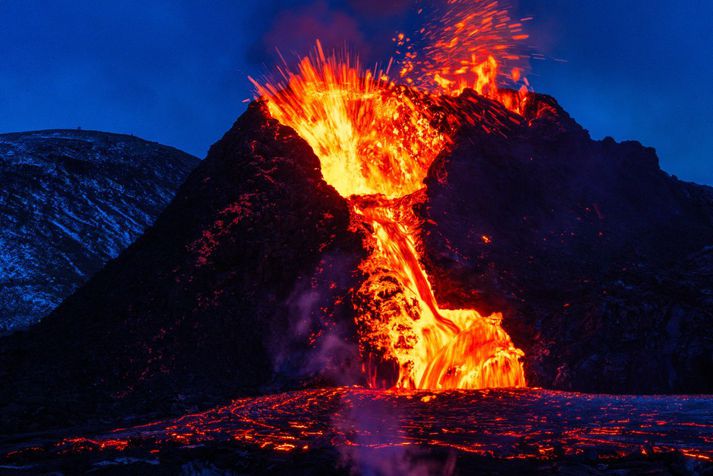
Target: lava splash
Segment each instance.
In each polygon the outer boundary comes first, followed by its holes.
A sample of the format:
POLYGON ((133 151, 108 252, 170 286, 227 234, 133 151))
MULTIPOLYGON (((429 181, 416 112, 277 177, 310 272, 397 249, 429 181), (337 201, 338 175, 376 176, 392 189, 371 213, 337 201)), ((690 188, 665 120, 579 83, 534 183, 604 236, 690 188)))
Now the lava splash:
MULTIPOLYGON (((355 295, 356 317, 363 371, 371 388, 445 389, 526 386, 521 358, 525 355, 514 344, 502 326, 500 313, 484 316, 474 309, 444 309, 437 301, 419 252, 421 223, 414 209, 422 196, 423 182, 433 161, 447 148, 459 119, 435 96, 417 88, 398 86, 388 78, 389 70, 364 70, 356 59, 334 53, 327 55, 318 41, 315 53, 301 60, 295 72, 285 66, 279 69, 282 79, 276 83, 252 81, 273 117, 296 131, 312 148, 320 160, 324 179, 350 202, 355 230, 363 231, 365 246, 371 252, 360 267, 366 279, 355 295)), ((488 68, 477 65, 464 69, 459 86, 445 88, 448 94, 460 92, 474 79, 476 90, 493 99, 518 98, 511 93, 499 94, 497 52, 503 54, 502 62, 511 57, 507 49, 495 48, 483 58, 488 68)), ((474 56, 483 56, 481 50, 473 50, 471 40, 484 30, 489 38, 509 19, 501 10, 483 12, 484 16, 467 15, 461 18, 456 10, 449 10, 447 25, 459 18, 458 27, 440 29, 454 35, 454 46, 466 28, 472 28, 464 47, 474 56)), ((429 52, 442 59, 443 48, 451 48, 441 41, 429 52)), ((504 101, 503 105, 514 111, 519 110, 520 102, 504 101)))

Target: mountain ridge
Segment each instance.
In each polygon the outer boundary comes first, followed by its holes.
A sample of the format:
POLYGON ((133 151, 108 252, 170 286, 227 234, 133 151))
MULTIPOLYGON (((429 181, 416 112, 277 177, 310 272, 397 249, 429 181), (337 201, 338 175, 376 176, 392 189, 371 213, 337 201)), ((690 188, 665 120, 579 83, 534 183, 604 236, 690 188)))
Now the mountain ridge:
POLYGON ((130 135, 71 129, 49 129, 0 134, 0 182, 4 184, 0 194, 0 226, 0 332, 10 332, 36 323, 110 259, 114 257, 151 224, 158 213, 172 197, 176 188, 199 160, 176 149, 130 135))

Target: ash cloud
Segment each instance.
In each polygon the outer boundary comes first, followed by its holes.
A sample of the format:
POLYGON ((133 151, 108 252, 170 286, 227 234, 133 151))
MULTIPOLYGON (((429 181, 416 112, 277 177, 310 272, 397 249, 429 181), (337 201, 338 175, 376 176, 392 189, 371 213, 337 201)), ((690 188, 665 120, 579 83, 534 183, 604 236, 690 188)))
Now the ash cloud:
POLYGON ((415 7, 415 2, 412 0, 390 0, 386 1, 382 0, 350 0, 348 3, 355 12, 372 17, 387 17, 402 14, 415 7))
POLYGON ((287 55, 296 54, 303 55, 314 47, 315 42, 318 38, 326 49, 343 49, 347 46, 357 51, 368 51, 369 46, 356 18, 343 11, 329 7, 326 2, 321 1, 306 6, 302 9, 282 12, 275 19, 273 23, 262 39, 263 47, 267 50, 275 48, 287 55))

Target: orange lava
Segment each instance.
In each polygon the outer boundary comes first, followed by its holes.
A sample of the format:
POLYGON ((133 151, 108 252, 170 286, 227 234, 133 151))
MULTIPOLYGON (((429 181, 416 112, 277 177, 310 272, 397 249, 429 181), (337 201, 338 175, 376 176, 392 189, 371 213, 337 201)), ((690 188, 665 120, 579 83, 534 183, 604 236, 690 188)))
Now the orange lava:
POLYGON ((442 14, 433 19, 427 20, 425 25, 411 37, 404 34, 397 35, 394 39, 398 49, 397 54, 400 58, 400 76, 405 83, 416 86, 421 89, 456 96, 469 87, 482 95, 500 102, 511 111, 520 113, 530 87, 528 80, 524 77, 527 55, 522 53, 522 42, 529 37, 523 30, 523 23, 529 19, 513 20, 505 3, 495 0, 447 0, 442 14), (509 90, 502 90, 500 85, 508 85, 509 90))
POLYGON ((440 447, 459 453, 459 459, 467 454, 503 459, 553 460, 568 457, 595 459, 603 463, 618 459, 641 455, 651 456, 677 451, 689 458, 705 462, 713 461, 713 424, 710 420, 711 399, 705 396, 628 396, 590 395, 533 389, 503 389, 466 392, 377 391, 352 387, 303 390, 241 399, 206 411, 114 431, 101 435, 65 438, 48 444, 47 435, 38 435, 32 443, 4 454, 0 448, 0 464, 41 459, 52 454, 75 455, 95 453, 99 461, 105 461, 123 454, 135 456, 167 454, 175 458, 177 448, 220 448, 221 453, 232 449, 243 458, 250 457, 256 447, 278 453, 292 453, 356 447, 375 450, 402 447, 440 447))
POLYGON ((323 178, 343 196, 374 194, 382 194, 391 198, 403 196, 420 188, 429 166, 444 146, 447 138, 431 127, 416 94, 396 86, 388 80, 384 72, 364 70, 357 60, 351 60, 347 54, 343 59, 334 55, 326 56, 318 40, 314 55, 302 59, 295 73, 285 68, 279 68, 284 81, 274 84, 261 84, 251 78, 260 95, 270 99, 268 106, 270 113, 282 123, 291 127, 310 144, 321 161, 323 178))
MULTIPOLYGON (((420 222, 412 207, 419 199, 429 166, 450 142, 447 131, 438 130, 425 93, 419 92, 418 88, 397 86, 387 76, 388 71, 366 70, 348 56, 326 55, 318 41, 315 53, 302 59, 296 71, 280 67, 281 82, 263 84, 250 78, 275 119, 292 128, 309 143, 320 160, 323 178, 351 203, 354 222, 371 234, 366 244, 372 253, 360 266, 366 278, 357 295, 357 326, 365 372, 372 387, 441 389, 499 387, 518 387, 526 385, 521 359, 523 352, 516 347, 501 325, 501 313, 485 316, 473 309, 445 309, 439 306, 420 257, 420 222), (398 370, 396 376, 385 375, 380 366, 383 362, 398 370)), ((509 54, 507 49, 496 47, 481 63, 463 64, 463 70, 440 66, 431 77, 449 95, 472 85, 480 93, 499 101, 497 54, 509 54)), ((430 53, 457 51, 456 44, 467 45, 473 33, 471 22, 478 20, 481 29, 489 35, 497 34, 504 20, 489 11, 464 18, 452 31, 444 30, 454 40, 432 47, 430 53)), ((472 52, 473 61, 482 54, 480 48, 472 52)), ((445 58, 437 57, 430 64, 440 64, 445 58)))
MULTIPOLYGON (((524 355, 513 343, 501 326, 502 314, 483 316, 474 309, 444 309, 439 306, 417 250, 420 223, 407 200, 389 200, 378 197, 352 199, 353 213, 373 228, 374 245, 371 254, 360 266, 368 277, 359 291, 369 303, 356 321, 366 321, 357 326, 363 343, 362 348, 379 349, 382 354, 396 358, 399 369, 396 387, 414 389, 472 389, 492 387, 520 387, 526 385, 523 369, 519 359, 524 355)), ((368 372, 371 387, 382 386, 377 375, 368 372)))

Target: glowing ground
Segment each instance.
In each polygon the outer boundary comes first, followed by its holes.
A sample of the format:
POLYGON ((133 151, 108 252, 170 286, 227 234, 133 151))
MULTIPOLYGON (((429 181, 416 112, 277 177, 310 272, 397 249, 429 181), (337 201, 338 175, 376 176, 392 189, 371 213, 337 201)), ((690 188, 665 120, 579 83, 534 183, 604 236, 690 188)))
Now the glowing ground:
POLYGON ((554 461, 587 461, 602 466, 633 458, 638 461, 673 455, 688 466, 701 465, 709 469, 713 456, 713 398, 705 396, 627 396, 591 395, 531 389, 398 393, 349 388, 301 391, 237 400, 228 405, 204 412, 100 434, 76 434, 66 438, 36 437, 34 442, 15 446, 10 441, 0 442, 2 468, 24 470, 51 467, 52 461, 83 462, 90 467, 143 464, 162 465, 182 452, 181 463, 193 460, 197 450, 214 464, 214 452, 233 454, 242 463, 258 457, 260 461, 281 462, 289 467, 296 461, 326 464, 335 470, 353 469, 380 474, 414 469, 415 465, 437 466, 439 471, 473 458, 504 462, 523 461, 538 464, 548 464, 554 461))

